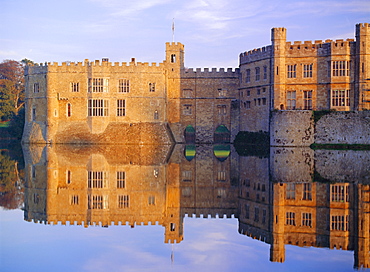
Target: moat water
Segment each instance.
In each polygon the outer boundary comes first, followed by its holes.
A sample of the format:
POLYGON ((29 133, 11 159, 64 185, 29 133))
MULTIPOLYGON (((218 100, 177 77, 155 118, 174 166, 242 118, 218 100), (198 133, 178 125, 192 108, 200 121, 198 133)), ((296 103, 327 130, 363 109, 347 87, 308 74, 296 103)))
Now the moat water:
POLYGON ((358 151, 312 150, 308 148, 237 148, 231 145, 125 146, 63 146, 23 146, 23 151, 14 147, 3 148, 0 157, 1 194, 0 201, 0 271, 9 271, 356 271, 370 265, 370 151, 358 151))

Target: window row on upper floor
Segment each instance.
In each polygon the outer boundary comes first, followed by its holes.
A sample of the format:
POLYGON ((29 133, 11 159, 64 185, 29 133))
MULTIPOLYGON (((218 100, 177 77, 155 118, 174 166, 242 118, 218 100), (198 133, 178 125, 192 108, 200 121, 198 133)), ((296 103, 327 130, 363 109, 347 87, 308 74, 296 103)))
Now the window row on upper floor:
MULTIPOLYGON (((302 78, 313 78, 314 72, 314 63, 304 63, 300 65, 296 64, 287 64, 285 68, 286 70, 286 78, 298 78, 300 73, 302 78), (301 66, 303 68, 297 68, 301 66)), ((351 61, 347 60, 336 60, 327 62, 327 76, 330 77, 343 77, 343 76, 347 77, 350 75, 351 65, 351 61)), ((256 67, 253 69, 246 68, 244 78, 245 78, 244 82, 249 84, 252 80, 253 76, 254 76, 254 81, 267 80, 268 77, 267 72, 267 66, 263 66, 263 74, 261 75, 261 67, 256 67), (254 70, 254 75, 251 74, 254 70)), ((279 75, 279 67, 276 67, 276 75, 279 75)), ((325 71, 322 72, 326 73, 325 71)))
MULTIPOLYGON (((268 70, 266 65, 262 67, 262 73, 261 71, 261 67, 255 67, 254 70, 254 77, 255 81, 266 80, 267 80, 268 76, 268 70)), ((251 69, 246 69, 245 74, 245 82, 247 83, 251 82, 252 75, 251 73, 251 69)))
MULTIPOLYGON (((88 81, 88 92, 93 93, 98 93, 109 92, 110 84, 110 80, 107 78, 89 78, 88 81)), ((117 83, 117 92, 122 93, 129 93, 131 90, 131 84, 129 79, 118 79, 117 83)), ((81 91, 81 83, 76 81, 74 82, 70 82, 69 85, 69 91, 72 92, 77 93, 81 91)), ((147 84, 147 88, 148 92, 155 92, 157 88, 156 83, 157 82, 148 82, 147 84)), ((33 93, 39 93, 40 91, 40 84, 37 82, 32 85, 32 89, 33 93)))
MULTIPOLYGON (((331 61, 327 62, 327 76, 330 77, 349 76, 350 74, 351 65, 351 61, 344 60, 341 60, 337 61, 331 61)), ((299 72, 301 73, 303 78, 312 78, 313 76, 313 64, 302 64, 302 70, 298 72, 298 68, 297 64, 290 64, 286 65, 286 74, 287 78, 297 78, 299 72)))

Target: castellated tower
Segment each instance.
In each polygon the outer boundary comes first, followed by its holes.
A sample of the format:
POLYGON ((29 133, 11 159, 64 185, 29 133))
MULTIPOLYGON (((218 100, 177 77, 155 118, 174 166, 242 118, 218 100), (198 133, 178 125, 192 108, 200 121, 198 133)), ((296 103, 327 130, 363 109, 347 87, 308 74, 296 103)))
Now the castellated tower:
POLYGON ((355 94, 358 94, 358 97, 355 97, 355 108, 359 110, 370 110, 370 24, 366 23, 362 24, 357 24, 356 27, 356 73, 355 94))
POLYGON ((180 43, 171 42, 173 43, 166 42, 166 60, 165 60, 167 71, 166 69, 167 77, 167 101, 168 105, 167 110, 167 120, 171 129, 175 135, 182 133, 177 131, 180 130, 179 126, 181 118, 180 108, 181 84, 181 72, 184 68, 184 45, 180 43))
POLYGON ((286 76, 285 65, 285 58, 286 36, 286 28, 273 28, 271 31, 272 53, 272 66, 271 70, 273 87, 271 99, 272 99, 271 104, 271 109, 284 109, 282 105, 284 105, 285 97, 285 80, 286 76))
POLYGON ((270 261, 283 263, 285 260, 285 255, 284 232, 284 221, 285 217, 284 196, 284 185, 281 183, 274 183, 273 188, 273 200, 272 233, 272 240, 270 250, 270 261))

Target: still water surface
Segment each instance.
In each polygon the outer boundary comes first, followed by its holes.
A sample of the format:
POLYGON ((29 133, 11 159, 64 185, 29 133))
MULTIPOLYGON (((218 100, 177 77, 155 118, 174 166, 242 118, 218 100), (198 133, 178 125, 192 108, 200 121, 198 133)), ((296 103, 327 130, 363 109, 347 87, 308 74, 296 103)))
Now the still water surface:
POLYGON ((97 147, 61 146, 23 146, 25 165, 3 150, 2 167, 3 182, 15 181, 19 192, 10 194, 16 199, 3 200, 7 193, 2 193, 0 216, 0 271, 253 271, 353 271, 369 264, 370 224, 370 186, 370 153, 366 151, 315 151, 304 148, 273 148, 259 152, 236 152, 233 146, 179 146, 101 146, 97 147), (10 167, 13 163, 18 164, 19 172, 10 167), (4 175, 7 170, 14 174, 4 175))

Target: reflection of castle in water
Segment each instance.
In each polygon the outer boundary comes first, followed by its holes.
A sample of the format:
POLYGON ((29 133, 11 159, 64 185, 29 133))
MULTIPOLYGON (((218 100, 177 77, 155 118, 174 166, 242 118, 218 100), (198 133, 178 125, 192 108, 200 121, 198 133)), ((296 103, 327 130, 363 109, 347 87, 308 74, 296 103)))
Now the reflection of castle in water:
POLYGON ((73 146, 59 145, 45 147, 37 146, 26 147, 25 154, 27 169, 27 185, 25 201, 25 219, 53 223, 107 226, 113 224, 143 225, 158 224, 165 228, 165 242, 180 242, 183 238, 183 219, 185 215, 230 217, 235 214, 239 221, 239 232, 271 244, 270 261, 285 262, 285 244, 355 250, 355 267, 369 267, 370 233, 370 153, 363 151, 314 151, 308 148, 271 148, 269 157, 239 156, 228 146, 102 146, 73 146))

